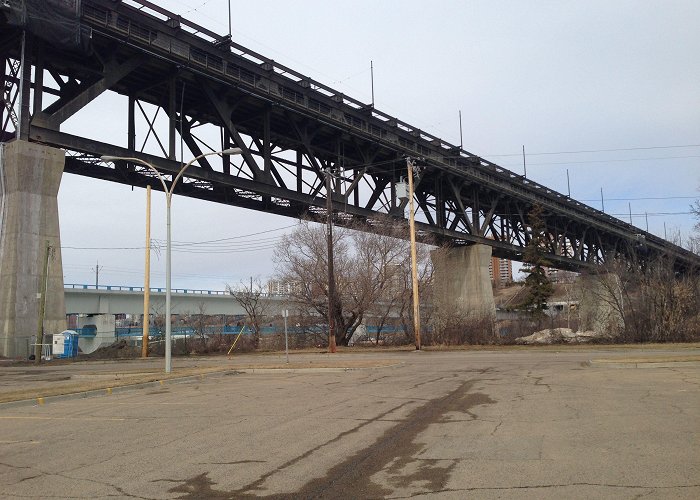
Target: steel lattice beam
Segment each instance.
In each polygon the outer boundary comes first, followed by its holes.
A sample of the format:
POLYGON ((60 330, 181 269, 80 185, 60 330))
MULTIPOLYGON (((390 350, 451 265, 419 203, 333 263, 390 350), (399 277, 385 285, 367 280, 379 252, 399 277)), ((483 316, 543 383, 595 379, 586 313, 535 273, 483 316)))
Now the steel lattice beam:
POLYGON ((405 201, 397 200, 395 186, 405 174, 405 156, 417 158, 422 170, 416 189, 419 234, 434 241, 461 244, 481 243, 491 245, 495 255, 519 260, 528 241, 528 212, 536 203, 544 207, 548 256, 556 267, 578 270, 617 256, 638 260, 661 254, 673 256, 680 271, 700 267, 700 257, 683 249, 474 155, 274 62, 148 2, 141 2, 143 9, 110 0, 83 0, 73 15, 83 37, 72 47, 43 43, 44 33, 32 31, 32 24, 12 23, 1 17, 0 53, 4 58, 2 123, 4 140, 18 134, 73 152, 66 163, 66 171, 127 184, 158 187, 150 173, 131 164, 105 165, 97 160, 102 155, 143 157, 166 173, 176 172, 181 163, 175 161, 178 137, 193 154, 235 146, 242 148, 242 158, 203 161, 189 170, 178 194, 296 217, 308 212, 322 217, 326 198, 331 195, 335 208, 369 225, 381 215, 405 219, 405 201), (128 96, 127 148, 60 132, 61 125, 106 91, 128 96), (326 193, 323 171, 331 167, 340 173, 330 193, 326 193), (146 122, 146 131, 139 135, 136 124, 146 122), (29 86, 34 88, 32 108, 29 101, 29 86), (167 126, 158 125, 160 116, 167 117, 167 126), (16 109, 20 118, 16 125, 11 118, 16 109))

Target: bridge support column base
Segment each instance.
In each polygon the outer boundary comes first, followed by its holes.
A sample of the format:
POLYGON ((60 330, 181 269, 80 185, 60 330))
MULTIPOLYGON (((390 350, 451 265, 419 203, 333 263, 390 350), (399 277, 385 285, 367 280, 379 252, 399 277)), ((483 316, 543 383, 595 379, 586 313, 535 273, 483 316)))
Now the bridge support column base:
POLYGON ((0 356, 13 357, 26 357, 33 352, 32 341, 38 330, 44 265, 47 242, 50 247, 43 328, 45 334, 61 333, 66 326, 57 197, 65 159, 63 150, 19 140, 0 144, 0 356))
POLYGON ((495 319, 495 304, 491 282, 489 275, 489 264, 491 257, 491 247, 484 245, 472 245, 472 246, 435 250, 430 253, 434 268, 433 288, 435 312, 440 321, 460 320, 495 319))
POLYGON ((579 281, 580 292, 579 313, 579 332, 592 331, 601 336, 618 334, 624 327, 624 321, 620 312, 623 306, 622 288, 619 276, 613 273, 588 276, 580 276, 579 281))

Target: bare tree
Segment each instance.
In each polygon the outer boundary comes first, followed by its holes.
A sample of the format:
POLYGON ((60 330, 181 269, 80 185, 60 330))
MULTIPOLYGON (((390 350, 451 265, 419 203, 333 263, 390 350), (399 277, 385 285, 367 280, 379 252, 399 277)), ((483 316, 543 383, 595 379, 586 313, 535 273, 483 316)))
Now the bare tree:
MULTIPOLYGON (((331 311, 336 327, 336 342, 340 345, 347 345, 354 332, 372 310, 376 313, 377 307, 391 307, 390 290, 396 289, 409 255, 408 246, 405 240, 405 229, 397 225, 394 220, 373 220, 373 232, 357 231, 339 227, 334 230, 333 236, 336 289, 335 311, 331 311)), ((291 300, 299 305, 303 305, 328 322, 327 244, 325 228, 303 219, 294 231, 283 239, 275 252, 275 261, 277 265, 277 279, 289 284, 291 300)))
MULTIPOLYGON (((606 333, 614 339, 623 342, 659 342, 690 341, 700 339, 700 281, 695 274, 681 275, 675 272, 672 259, 665 257, 660 257, 641 266, 635 262, 617 261, 608 262, 592 280, 592 286, 588 286, 582 295, 582 306, 585 298, 596 300, 594 315, 600 333, 606 333)), ((581 318, 584 324, 589 323, 586 318, 581 318)))
POLYGON ((260 344, 261 325, 267 313, 270 304, 259 278, 255 278, 255 282, 251 280, 250 284, 242 282, 240 287, 235 289, 227 284, 226 287, 227 292, 232 295, 235 301, 244 309, 253 328, 253 344, 255 349, 258 349, 260 344))
POLYGON ((206 309, 206 305, 203 301, 198 304, 198 313, 194 323, 195 333, 199 339, 201 347, 204 347, 206 344, 206 330, 207 322, 206 309))
POLYGON ((694 215, 697 221, 694 227, 694 234, 688 238, 688 249, 696 254, 700 254, 700 200, 696 200, 690 207, 691 211, 694 215))

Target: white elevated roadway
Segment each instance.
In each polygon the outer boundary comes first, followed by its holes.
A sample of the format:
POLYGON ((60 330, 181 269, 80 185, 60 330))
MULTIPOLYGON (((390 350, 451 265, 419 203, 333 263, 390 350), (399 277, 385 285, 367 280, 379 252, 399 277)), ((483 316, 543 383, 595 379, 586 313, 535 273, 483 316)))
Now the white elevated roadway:
MULTIPOLYGON (((144 287, 100 285, 100 286, 82 284, 64 284, 66 314, 143 314, 144 287)), ((229 292, 222 291, 183 289, 172 289, 172 314, 244 315, 245 311, 229 292)), ((150 295, 150 308, 152 313, 160 314, 165 312, 165 288, 151 288, 150 295)), ((287 297, 282 295, 265 295, 262 299, 270 302, 269 312, 275 314, 283 309, 286 303, 287 297)))

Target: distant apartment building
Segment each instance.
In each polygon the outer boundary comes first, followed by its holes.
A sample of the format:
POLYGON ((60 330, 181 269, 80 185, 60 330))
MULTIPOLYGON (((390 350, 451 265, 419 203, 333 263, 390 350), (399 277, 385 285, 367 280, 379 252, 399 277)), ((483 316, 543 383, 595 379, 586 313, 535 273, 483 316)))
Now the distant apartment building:
POLYGON ((268 290, 269 295, 288 295, 299 288, 298 283, 294 282, 287 282, 279 280, 269 280, 267 284, 268 290))
POLYGON ((489 263, 489 276, 491 281, 495 286, 500 287, 504 286, 513 282, 512 264, 511 260, 492 256, 492 257, 489 263))
POLYGON ((578 275, 576 272, 563 270, 547 267, 545 271, 548 278, 552 283, 573 283, 578 275))
MULTIPOLYGON (((557 269, 550 267, 545 267, 545 271, 548 278, 552 283, 573 283, 580 273, 565 270, 557 269)), ((567 257, 574 257, 574 251, 569 241, 562 238, 558 244, 560 255, 567 257)))

